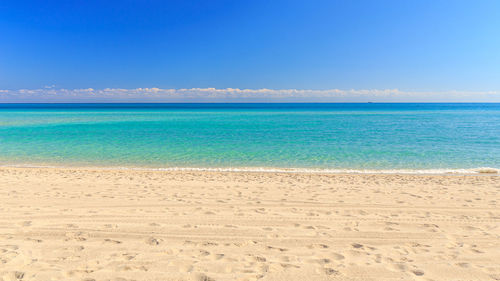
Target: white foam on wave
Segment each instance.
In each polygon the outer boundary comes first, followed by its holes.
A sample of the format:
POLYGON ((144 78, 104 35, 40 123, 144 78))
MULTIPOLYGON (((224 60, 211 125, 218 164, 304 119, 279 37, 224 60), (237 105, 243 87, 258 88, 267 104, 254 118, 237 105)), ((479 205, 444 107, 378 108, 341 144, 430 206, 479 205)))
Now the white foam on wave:
POLYGON ((274 173, 302 173, 325 174, 467 174, 485 174, 500 175, 500 168, 482 167, 466 169, 339 169, 317 168, 289 168, 267 167, 165 167, 161 168, 145 167, 136 167, 110 166, 106 167, 98 166, 67 166, 45 165, 16 164, 12 165, 0 165, 0 167, 34 168, 78 168, 87 169, 110 170, 127 170, 160 171, 188 171, 211 172, 251 172, 274 173))

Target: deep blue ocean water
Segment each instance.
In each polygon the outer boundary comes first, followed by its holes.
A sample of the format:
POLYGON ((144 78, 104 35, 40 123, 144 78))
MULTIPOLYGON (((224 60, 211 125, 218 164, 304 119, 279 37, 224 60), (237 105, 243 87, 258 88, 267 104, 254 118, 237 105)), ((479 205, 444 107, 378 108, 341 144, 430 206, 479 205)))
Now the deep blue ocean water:
POLYGON ((340 103, 336 104, 0 104, 0 165, 76 166, 167 168, 172 167, 213 168, 285 168, 378 170, 469 169, 484 167, 500 168, 500 104, 383 104, 375 103, 351 104, 340 103))

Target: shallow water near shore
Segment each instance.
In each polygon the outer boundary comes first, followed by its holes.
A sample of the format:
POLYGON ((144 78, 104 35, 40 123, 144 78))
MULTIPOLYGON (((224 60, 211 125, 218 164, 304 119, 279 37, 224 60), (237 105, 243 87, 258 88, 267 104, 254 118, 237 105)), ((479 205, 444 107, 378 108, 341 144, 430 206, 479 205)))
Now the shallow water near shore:
POLYGON ((190 168, 195 169, 258 170, 273 169, 349 171, 427 171, 442 172, 467 171, 475 173, 496 171, 500 166, 500 104, 1 104, 0 109, 0 165, 82 166, 169 169, 190 168))

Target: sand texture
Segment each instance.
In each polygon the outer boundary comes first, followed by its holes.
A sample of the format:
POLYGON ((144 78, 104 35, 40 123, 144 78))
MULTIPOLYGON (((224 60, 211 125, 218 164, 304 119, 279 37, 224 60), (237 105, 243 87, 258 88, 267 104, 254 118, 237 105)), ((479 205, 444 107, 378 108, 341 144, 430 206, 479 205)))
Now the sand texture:
POLYGON ((425 280, 500 280, 500 176, 414 175, 321 175, 317 174, 182 172, 36 168, 0 168, 0 280, 114 280, 425 280))

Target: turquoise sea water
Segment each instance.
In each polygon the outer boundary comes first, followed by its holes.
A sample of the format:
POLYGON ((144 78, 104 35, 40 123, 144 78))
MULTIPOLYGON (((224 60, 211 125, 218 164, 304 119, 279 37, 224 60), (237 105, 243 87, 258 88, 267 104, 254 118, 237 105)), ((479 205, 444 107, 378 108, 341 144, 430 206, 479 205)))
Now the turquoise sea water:
POLYGON ((175 167, 208 168, 285 168, 377 170, 470 169, 481 167, 500 168, 500 104, 0 104, 0 165, 83 166, 164 168, 175 167))

